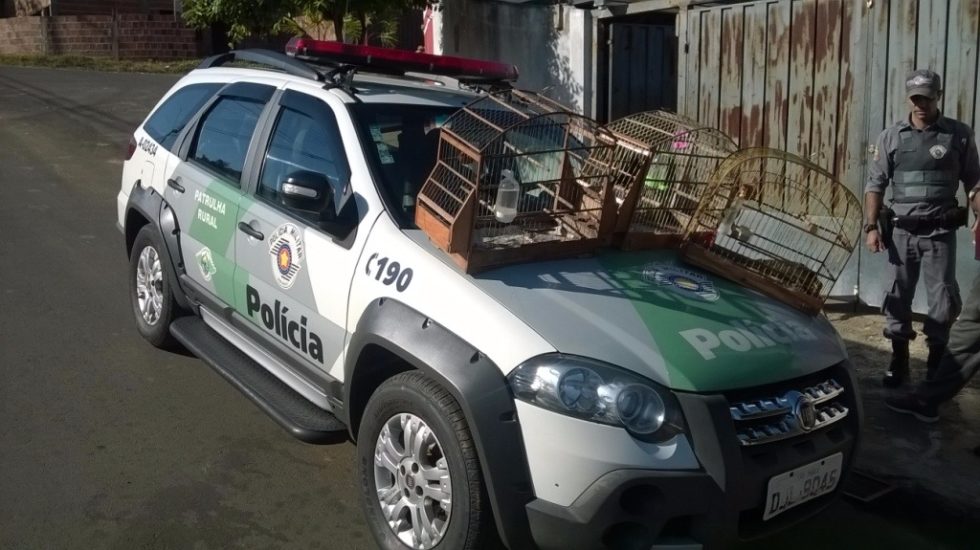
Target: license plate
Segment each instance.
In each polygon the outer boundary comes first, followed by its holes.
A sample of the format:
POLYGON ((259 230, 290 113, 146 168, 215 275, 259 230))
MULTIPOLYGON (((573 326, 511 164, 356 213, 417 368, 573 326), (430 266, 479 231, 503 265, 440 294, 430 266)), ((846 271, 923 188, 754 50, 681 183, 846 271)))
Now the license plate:
POLYGON ((762 520, 768 520, 787 510, 813 499, 833 491, 837 485, 840 477, 842 465, 842 452, 836 454, 773 477, 769 481, 764 515, 762 520))

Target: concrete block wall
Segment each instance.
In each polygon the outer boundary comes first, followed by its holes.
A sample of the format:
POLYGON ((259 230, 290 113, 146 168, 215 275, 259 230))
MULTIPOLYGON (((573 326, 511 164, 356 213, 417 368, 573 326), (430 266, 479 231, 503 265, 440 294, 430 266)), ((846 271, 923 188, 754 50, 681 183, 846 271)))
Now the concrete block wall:
POLYGON ((116 15, 115 21, 108 15, 57 16, 48 18, 34 17, 20 17, 0 19, 0 54, 53 54, 112 57, 117 55, 121 59, 178 59, 196 57, 198 41, 194 30, 168 16, 152 16, 132 14, 116 15))
POLYGON ((113 23, 111 17, 89 15, 91 16, 75 16, 46 18, 49 46, 47 53, 52 54, 65 54, 87 56, 112 56, 112 29, 113 23))
POLYGON ((41 18, 37 17, 0 18, 0 54, 42 54, 43 47, 41 25, 41 18))
POLYGON ((195 31, 185 26, 181 20, 174 21, 173 16, 149 16, 124 14, 118 16, 118 38, 120 58, 129 59, 153 58, 158 59, 178 59, 196 57, 198 42, 195 31))

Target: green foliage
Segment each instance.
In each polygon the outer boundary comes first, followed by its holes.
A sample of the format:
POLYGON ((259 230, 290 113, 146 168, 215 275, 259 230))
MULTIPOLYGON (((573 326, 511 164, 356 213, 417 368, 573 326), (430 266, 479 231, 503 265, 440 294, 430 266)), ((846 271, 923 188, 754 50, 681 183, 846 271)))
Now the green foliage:
POLYGON ((335 36, 342 41, 348 36, 363 44, 373 38, 386 45, 394 44, 397 34, 397 18, 405 9, 437 4, 439 0, 185 0, 183 4, 183 17, 189 25, 196 28, 206 28, 215 23, 222 23, 228 26, 228 37, 234 44, 249 36, 265 37, 282 33, 303 34, 306 24, 316 27, 332 22, 335 36))
POLYGON ((294 14, 298 13, 300 1, 294 0, 186 0, 183 4, 183 17, 190 26, 197 28, 206 28, 215 23, 225 23, 228 28, 228 39, 234 43, 252 35, 261 36, 268 36, 285 32, 294 32, 296 28, 293 21, 294 14))

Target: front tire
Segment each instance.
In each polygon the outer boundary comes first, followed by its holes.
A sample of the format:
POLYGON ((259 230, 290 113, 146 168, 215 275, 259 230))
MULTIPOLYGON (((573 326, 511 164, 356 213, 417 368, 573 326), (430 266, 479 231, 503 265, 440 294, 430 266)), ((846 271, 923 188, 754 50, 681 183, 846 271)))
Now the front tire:
POLYGON ((177 344, 169 331, 170 324, 177 315, 178 305, 173 296, 173 288, 168 276, 169 268, 169 259, 155 232, 150 225, 144 225, 136 236, 130 256, 129 277, 129 293, 138 331, 153 346, 164 349, 171 349, 177 344))
POLYGON ((407 372, 395 376, 383 383, 372 396, 365 410, 358 434, 357 454, 362 506, 368 525, 379 546, 386 550, 479 549, 499 546, 483 482, 476 450, 464 416, 457 402, 443 387, 419 372, 407 372))

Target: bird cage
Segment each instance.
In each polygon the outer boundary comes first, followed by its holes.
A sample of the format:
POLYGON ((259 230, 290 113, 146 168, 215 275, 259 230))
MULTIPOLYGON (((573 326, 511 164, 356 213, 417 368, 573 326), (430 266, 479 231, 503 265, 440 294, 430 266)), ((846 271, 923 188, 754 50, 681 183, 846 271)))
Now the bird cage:
POLYGON ((628 115, 604 126, 616 139, 616 147, 605 153, 614 169, 613 183, 618 211, 615 232, 617 241, 623 248, 632 249, 654 248, 679 244, 690 220, 707 189, 710 176, 726 158, 737 150, 736 144, 724 133, 672 112, 651 111, 628 115))
POLYGON ((449 253, 457 264, 469 272, 515 262, 572 256, 591 252, 609 240, 616 218, 607 171, 583 169, 596 153, 612 146, 611 138, 598 138, 604 131, 592 120, 573 113, 548 98, 529 92, 509 90, 481 97, 448 118, 441 130, 437 162, 417 197, 416 222, 437 246, 449 253))
POLYGON ((687 261, 764 293, 811 314, 819 312, 858 242, 861 233, 862 207, 855 195, 828 172, 802 158, 777 150, 756 148, 742 150, 730 156, 713 175, 693 217, 686 229, 681 256, 687 261))

